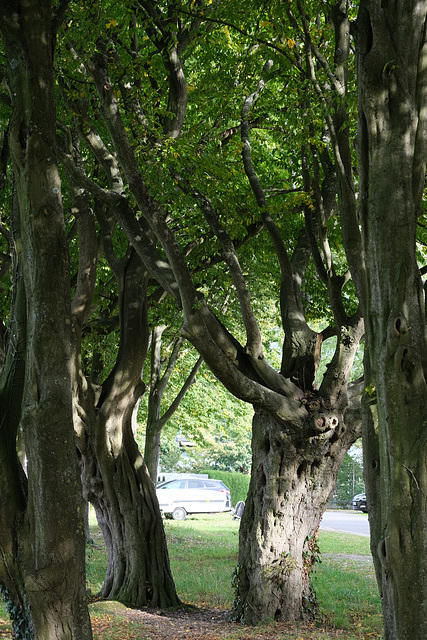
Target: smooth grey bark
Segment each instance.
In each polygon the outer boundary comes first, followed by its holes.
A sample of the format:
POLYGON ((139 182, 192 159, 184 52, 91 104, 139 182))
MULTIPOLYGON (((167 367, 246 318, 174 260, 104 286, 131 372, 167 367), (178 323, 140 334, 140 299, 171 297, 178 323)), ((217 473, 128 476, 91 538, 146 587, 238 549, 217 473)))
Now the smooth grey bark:
POLYGON ((20 567, 35 637, 42 639, 88 639, 92 637, 86 598, 85 579, 85 546, 81 495, 75 447, 72 415, 69 286, 68 252, 66 243, 61 196, 61 186, 55 151, 56 120, 53 81, 53 60, 54 44, 53 9, 49 1, 32 4, 17 1, 2 4, 0 11, 0 31, 6 55, 7 77, 13 110, 10 131, 10 146, 21 224, 22 252, 22 271, 25 283, 27 328, 26 332, 25 373, 20 419, 23 428, 28 459, 28 490, 27 501, 15 549, 20 567))
POLYGON ((363 297, 367 342, 367 366, 370 376, 367 400, 372 414, 367 416, 364 437, 367 451, 366 478, 372 537, 371 542, 383 603, 386 640, 422 640, 427 626, 427 470, 426 466, 427 370, 427 353, 425 317, 425 296, 416 257, 416 224, 422 209, 422 195, 425 182, 427 71, 426 27, 427 3, 423 1, 384 3, 362 0, 357 24, 358 79, 359 83, 359 122, 358 147, 360 174, 359 210, 366 266, 366 289, 363 297))

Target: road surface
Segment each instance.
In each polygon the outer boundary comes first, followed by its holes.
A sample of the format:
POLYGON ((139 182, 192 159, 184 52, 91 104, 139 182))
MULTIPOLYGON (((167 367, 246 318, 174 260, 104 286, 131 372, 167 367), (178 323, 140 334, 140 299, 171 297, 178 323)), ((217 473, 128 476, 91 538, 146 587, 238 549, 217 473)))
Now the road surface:
POLYGON ((321 521, 320 528, 325 530, 342 532, 365 536, 369 536, 369 524, 367 514, 357 511, 326 511, 321 521))

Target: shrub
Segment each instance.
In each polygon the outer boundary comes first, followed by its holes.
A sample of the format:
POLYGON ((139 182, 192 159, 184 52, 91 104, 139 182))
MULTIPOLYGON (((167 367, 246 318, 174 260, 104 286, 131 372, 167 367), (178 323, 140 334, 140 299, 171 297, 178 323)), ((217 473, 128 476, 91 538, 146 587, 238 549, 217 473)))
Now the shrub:
POLYGON ((201 471, 201 473, 208 473, 209 478, 221 480, 230 490, 231 496, 231 501, 233 506, 237 504, 240 501, 246 501, 249 487, 250 475, 237 472, 222 471, 218 470, 206 469, 201 471))

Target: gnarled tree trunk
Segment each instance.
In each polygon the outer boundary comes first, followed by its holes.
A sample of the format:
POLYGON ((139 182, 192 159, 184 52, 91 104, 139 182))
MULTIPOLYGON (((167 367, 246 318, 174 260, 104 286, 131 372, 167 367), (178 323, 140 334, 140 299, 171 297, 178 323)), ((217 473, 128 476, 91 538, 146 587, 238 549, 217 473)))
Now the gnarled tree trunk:
POLYGON ((304 421, 296 412, 295 421, 281 422, 262 411, 256 411, 254 415, 252 445, 253 458, 251 482, 240 528, 239 545, 239 561, 236 578, 236 597, 233 607, 233 618, 248 624, 255 624, 268 619, 303 619, 316 614, 316 601, 310 585, 310 574, 316 559, 316 540, 318 527, 329 498, 335 486, 338 472, 345 454, 360 432, 360 421, 352 419, 347 425, 342 412, 331 407, 326 410, 318 406, 309 420, 304 421), (312 426, 315 420, 325 420, 320 431, 312 426))
MULTIPOLYGON (((105 435, 111 425, 110 419, 103 423, 101 418, 97 426, 96 451, 91 459, 89 451, 85 452, 85 468, 90 468, 90 474, 85 480, 85 494, 93 506, 106 544, 108 559, 106 576, 100 593, 101 597, 119 601, 132 606, 172 607, 180 604, 171 574, 164 530, 155 490, 133 436, 128 415, 120 419, 120 443, 106 442, 105 435)), ((117 432, 117 416, 114 427, 117 432)))
MULTIPOLYGON (((93 505, 106 545, 108 557, 107 571, 100 595, 133 606, 172 607, 180 604, 171 574, 163 524, 154 487, 136 443, 133 430, 133 413, 145 388, 141 378, 148 347, 147 310, 146 305, 147 273, 137 254, 132 249, 130 255, 115 263, 119 284, 120 344, 115 366, 102 386, 99 400, 79 367, 79 355, 76 343, 74 388, 75 410, 75 427, 79 437, 78 444, 80 454, 84 497, 93 505)), ((82 254, 81 259, 84 268, 85 258, 82 254)))

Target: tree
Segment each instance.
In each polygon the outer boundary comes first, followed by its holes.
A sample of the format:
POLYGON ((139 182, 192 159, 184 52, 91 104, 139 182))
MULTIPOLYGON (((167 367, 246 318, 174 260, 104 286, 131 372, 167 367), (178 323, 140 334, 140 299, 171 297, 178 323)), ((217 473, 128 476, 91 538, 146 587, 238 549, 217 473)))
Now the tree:
POLYGON ((147 316, 147 271, 139 257, 132 248, 125 249, 123 257, 116 255, 112 240, 112 232, 106 212, 95 205, 104 252, 118 285, 117 299, 118 307, 119 343, 112 366, 102 383, 97 385, 82 365, 82 342, 85 325, 90 319, 90 311, 93 306, 98 244, 91 200, 83 190, 75 189, 73 207, 79 242, 79 257, 75 292, 72 304, 74 327, 74 367, 73 371, 74 425, 78 439, 84 497, 93 505, 106 545, 108 557, 107 570, 100 596, 136 606, 175 606, 180 603, 171 574, 162 520, 154 489, 136 442, 134 416, 144 389, 142 373, 148 349, 149 335, 147 316))
POLYGON ((353 267, 359 271, 360 293, 366 320, 366 418, 364 428, 366 483, 371 526, 371 546, 382 596, 386 639, 416 639, 424 637, 427 623, 426 603, 426 529, 427 525, 425 433, 426 407, 426 381, 425 293, 417 260, 416 238, 418 221, 423 214, 423 193, 425 182, 426 142, 426 28, 427 2, 381 3, 362 0, 356 25, 359 93, 359 117, 358 150, 360 170, 359 208, 361 235, 355 234, 352 240, 354 248, 358 246, 363 260, 353 267))
MULTIPOLYGON (((254 405, 252 481, 241 529, 235 618, 254 624, 265 618, 294 619, 307 614, 309 600, 310 547, 346 451, 359 434, 358 405, 360 386, 349 384, 351 366, 364 330, 359 311, 348 303, 345 288, 349 278, 338 251, 332 251, 328 238, 334 229, 335 195, 338 190, 341 204, 355 207, 354 192, 346 186, 352 179, 351 154, 346 157, 345 174, 318 145, 304 145, 300 155, 292 154, 299 172, 288 169, 300 192, 298 221, 292 229, 292 249, 287 248, 286 226, 273 219, 281 213, 269 205, 266 194, 272 185, 262 188, 272 165, 261 164, 261 178, 252 159, 250 136, 257 118, 254 114, 267 83, 274 81, 270 65, 256 57, 245 87, 238 125, 222 129, 239 133, 244 173, 235 178, 233 172, 211 176, 206 165, 232 166, 231 153, 221 160, 224 145, 186 138, 183 133, 187 117, 181 120, 189 95, 183 88, 184 60, 191 32, 193 45, 206 46, 205 32, 195 41, 201 19, 198 4, 195 16, 175 13, 176 6, 165 2, 161 10, 141 2, 147 45, 156 48, 162 63, 147 72, 148 84, 130 87, 123 81, 121 60, 129 62, 130 49, 141 62, 146 54, 134 44, 126 50, 119 37, 97 38, 93 55, 80 58, 92 80, 97 95, 91 94, 92 105, 96 104, 100 136, 106 127, 126 190, 108 189, 88 179, 87 172, 69 168, 78 183, 111 208, 147 269, 182 308, 184 323, 182 334, 195 346, 213 372, 235 396, 254 405), (280 372, 268 364, 244 272, 235 249, 246 230, 240 221, 243 214, 250 225, 262 221, 265 231, 256 241, 277 259, 280 294, 280 319, 285 335, 280 372), (219 248, 230 274, 239 304, 243 334, 232 335, 208 303, 200 282, 192 276, 191 253, 187 252, 188 220, 200 225, 211 244, 219 248), (304 312, 304 288, 309 266, 316 269, 331 304, 331 327, 320 332, 311 329, 304 312), (156 127, 156 116, 161 120, 160 107, 147 126, 147 100, 142 104, 140 95, 165 96, 164 88, 174 76, 179 97, 168 116, 182 128, 173 128, 173 145, 164 140, 156 127), (322 341, 333 332, 338 337, 334 356, 318 390, 313 386, 322 341), (155 134, 155 143, 140 147, 135 141, 135 121, 128 124, 129 103, 140 114, 141 140, 155 134), (233 191, 248 194, 249 183, 255 202, 245 209, 232 198, 225 175, 233 175, 233 191), (261 77, 257 83, 253 75, 257 66, 261 77), (224 210, 224 199, 234 213, 224 210), (171 52, 177 64, 170 65, 171 52), (155 253, 154 242, 162 249, 155 253)), ((296 68, 306 82, 311 79, 309 32, 302 13, 300 30, 307 44, 305 65, 285 68, 291 77, 296 68)), ((337 107, 328 121, 341 137, 340 144, 349 146, 349 131, 342 133, 343 111, 337 107)), ((305 99, 298 105, 306 111, 308 125, 314 128, 318 114, 305 99)), ((141 84, 143 76, 135 70, 135 76, 141 84)), ((335 54, 344 43, 336 42, 335 54)), ((330 36, 330 21, 324 27, 330 36)), ((282 82, 283 67, 277 69, 282 82)), ((225 33, 221 26, 215 36, 225 33)))
POLYGON ((85 581, 83 513, 75 449, 72 415, 70 348, 69 276, 59 174, 56 157, 56 119, 53 85, 53 55, 56 34, 61 18, 60 11, 54 14, 50 1, 30 5, 18 1, 3 4, 0 10, 1 23, 0 31, 4 47, 11 104, 13 110, 9 136, 15 187, 13 230, 16 281, 14 314, 7 339, 7 353, 1 379, 1 437, 2 457, 1 474, 2 498, 7 506, 1 528, 0 582, 14 612, 14 629, 17 638, 92 638, 86 599, 85 581), (23 426, 28 460, 28 484, 16 456, 15 438, 19 423, 23 426))
POLYGON ((159 463, 161 431, 179 407, 189 388, 194 382, 203 360, 199 357, 186 378, 181 388, 167 409, 161 414, 162 398, 171 375, 175 367, 184 342, 183 338, 179 337, 175 342, 166 367, 162 376, 161 369, 161 353, 162 335, 167 326, 158 326, 153 329, 151 345, 151 370, 147 418, 145 436, 144 459, 152 481, 156 483, 159 463))

